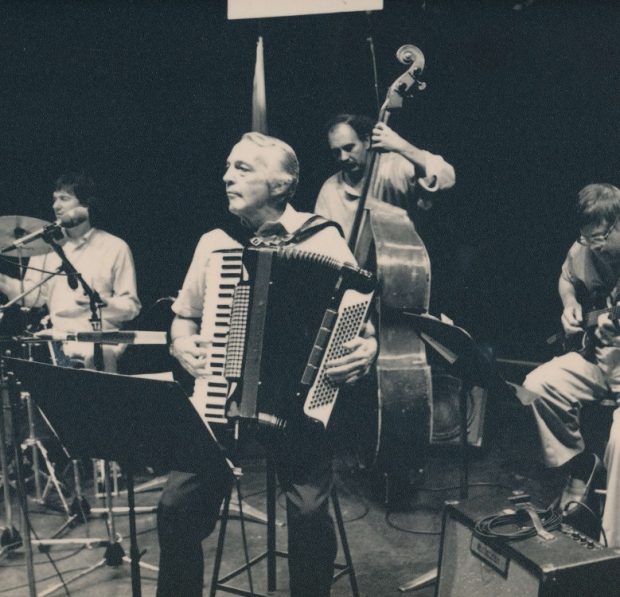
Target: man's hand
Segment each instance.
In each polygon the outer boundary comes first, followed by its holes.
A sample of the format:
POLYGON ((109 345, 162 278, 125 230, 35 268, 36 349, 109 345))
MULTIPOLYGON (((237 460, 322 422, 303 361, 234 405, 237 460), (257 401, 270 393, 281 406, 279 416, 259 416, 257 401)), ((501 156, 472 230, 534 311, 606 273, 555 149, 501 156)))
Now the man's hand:
POLYGON ((326 373, 329 379, 332 383, 339 384, 345 383, 352 384, 368 373, 376 357, 378 349, 378 344, 375 335, 374 327, 371 322, 367 322, 361 333, 361 335, 342 345, 351 352, 343 356, 326 363, 326 373))
POLYGON ((208 352, 208 347, 210 343, 201 338, 199 335, 191 335, 177 338, 173 340, 170 346, 170 354, 175 357, 183 367, 187 371, 195 378, 206 375, 206 359, 208 352))
POLYGON ((386 152, 398 152, 403 151, 408 144, 405 140, 387 125, 381 122, 376 124, 372 132, 372 147, 386 152))
POLYGON ((562 325, 565 332, 568 335, 574 334, 583 331, 581 325, 583 321, 582 306, 578 303, 572 303, 564 308, 561 318, 562 325))
POLYGON ((605 313, 598 316, 597 327, 595 333, 598 340, 605 346, 615 346, 620 347, 620 330, 615 323, 610 320, 609 313, 605 313))

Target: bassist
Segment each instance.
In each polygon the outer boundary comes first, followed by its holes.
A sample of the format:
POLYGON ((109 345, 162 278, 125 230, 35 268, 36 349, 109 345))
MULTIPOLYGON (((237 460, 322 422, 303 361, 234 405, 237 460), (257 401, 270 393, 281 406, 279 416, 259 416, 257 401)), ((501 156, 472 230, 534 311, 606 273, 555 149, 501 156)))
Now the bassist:
POLYGON ((378 177, 383 188, 381 200, 407 210, 414 207, 417 201, 419 207, 430 207, 429 194, 452 187, 455 182, 454 168, 440 156, 418 148, 401 137, 386 124, 381 122, 377 124, 367 116, 352 114, 340 114, 332 119, 327 126, 327 137, 330 150, 340 170, 325 181, 318 196, 314 212, 340 224, 348 242, 362 189, 364 176, 371 153, 370 147, 382 152, 381 161, 378 167, 378 177), (417 199, 416 192, 420 187, 424 195, 417 199))

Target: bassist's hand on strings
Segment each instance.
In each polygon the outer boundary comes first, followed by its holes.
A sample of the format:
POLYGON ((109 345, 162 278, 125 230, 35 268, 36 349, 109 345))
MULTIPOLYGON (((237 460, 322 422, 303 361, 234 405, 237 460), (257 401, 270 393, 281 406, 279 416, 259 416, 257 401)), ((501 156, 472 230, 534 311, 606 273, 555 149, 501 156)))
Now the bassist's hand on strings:
POLYGON ((364 376, 368 373, 376 357, 378 349, 378 345, 373 324, 369 321, 362 330, 361 335, 342 345, 351 352, 343 356, 326 363, 326 373, 331 382, 338 384, 346 383, 350 384, 355 382, 364 376))
POLYGON ((582 306, 578 303, 572 303, 564 308, 561 318, 561 322, 565 333, 569 335, 581 332, 583 331, 581 325, 583 321, 582 306))
POLYGON ((375 126, 372 132, 372 148, 387 152, 399 152, 404 151, 409 144, 406 140, 397 133, 386 124, 382 122, 378 122, 375 126))
POLYGON ((185 370, 195 377, 200 377, 206 375, 206 359, 208 352, 209 343, 196 334, 187 336, 179 337, 173 340, 170 346, 170 352, 172 356, 176 358, 185 370))

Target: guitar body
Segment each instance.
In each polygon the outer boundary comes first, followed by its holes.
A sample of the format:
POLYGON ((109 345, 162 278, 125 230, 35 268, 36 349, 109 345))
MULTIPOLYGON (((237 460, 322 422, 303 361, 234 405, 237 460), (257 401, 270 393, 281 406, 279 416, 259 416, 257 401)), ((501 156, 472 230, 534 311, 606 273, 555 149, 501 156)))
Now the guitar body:
POLYGON ((581 281, 577 281, 575 285, 576 297, 582 308, 583 318, 583 331, 571 334, 567 334, 563 331, 553 336, 548 340, 549 344, 555 345, 557 354, 565 354, 569 352, 577 352, 590 361, 594 355, 595 342, 594 333, 599 315, 608 312, 613 319, 617 319, 616 308, 608 308, 609 294, 607 290, 601 289, 593 291, 588 291, 581 281))

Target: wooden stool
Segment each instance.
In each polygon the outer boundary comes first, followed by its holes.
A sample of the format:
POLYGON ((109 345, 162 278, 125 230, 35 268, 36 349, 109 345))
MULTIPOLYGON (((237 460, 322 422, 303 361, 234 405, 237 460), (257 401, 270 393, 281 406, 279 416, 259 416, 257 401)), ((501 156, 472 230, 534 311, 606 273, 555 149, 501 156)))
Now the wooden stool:
MULTIPOLYGON (((257 556, 249 560, 242 566, 225 575, 220 578, 220 568, 223 556, 226 531, 232 494, 236 490, 238 503, 242 505, 242 498, 240 488, 240 470, 235 476, 234 484, 230 492, 225 499, 221 515, 221 519, 216 553, 211 583, 210 597, 215 597, 217 590, 229 593, 251 597, 269 597, 264 593, 254 592, 251 574, 251 568, 263 560, 267 559, 267 589, 269 593, 276 591, 276 557, 288 558, 288 553, 276 549, 276 475, 274 463, 268 458, 267 465, 267 543, 266 550, 257 556), (248 573, 249 591, 229 584, 230 581, 244 572, 248 573)), ((332 583, 348 573, 353 597, 359 597, 358 588, 336 489, 332 487, 331 499, 342 548, 346 564, 334 563, 335 571, 332 583)), ((247 547, 243 512, 240 506, 240 521, 242 538, 246 555, 247 547)))

